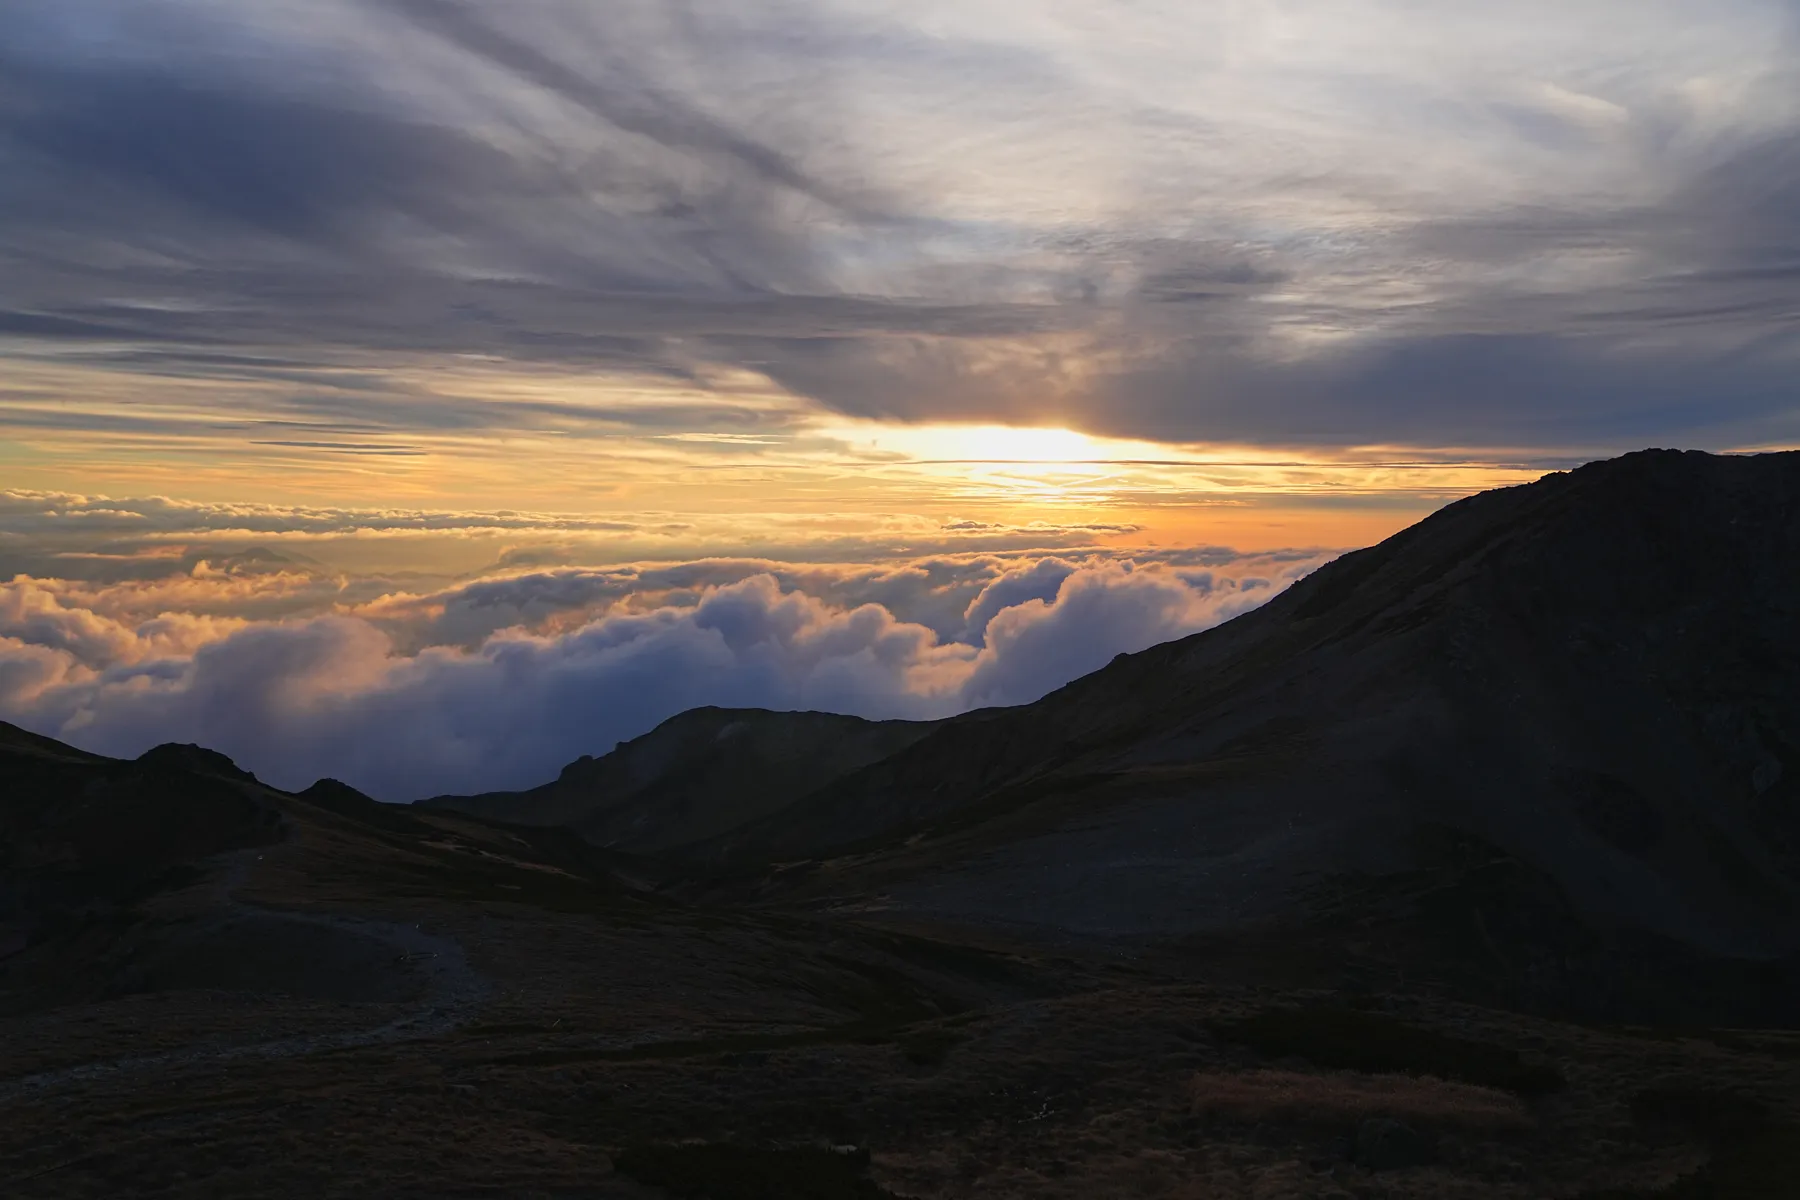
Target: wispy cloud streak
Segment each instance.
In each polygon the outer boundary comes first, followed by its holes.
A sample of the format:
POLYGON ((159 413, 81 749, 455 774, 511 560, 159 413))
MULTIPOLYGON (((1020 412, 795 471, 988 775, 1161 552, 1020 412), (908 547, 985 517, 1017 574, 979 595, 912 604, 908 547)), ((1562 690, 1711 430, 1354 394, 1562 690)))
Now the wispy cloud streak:
MULTIPOLYGON (((1670 438, 1724 445, 1794 437, 1792 282, 1800 260, 1800 64, 1792 6, 1768 1, 1412 6, 1388 0, 1254 6, 929 4, 897 9, 833 0, 728 7, 534 0, 500 10, 447 0, 334 0, 300 9, 161 0, 131 7, 75 0, 21 17, 0 52, 2 335, 20 353, 117 370, 252 371, 274 386, 254 401, 278 411, 306 403, 302 378, 361 368, 374 377, 468 353, 520 368, 717 388, 722 373, 855 417, 1061 425, 1155 440, 1328 445, 1596 447, 1670 438)), ((528 417, 523 407, 394 404, 372 391, 343 404, 395 427, 469 436, 528 417)), ((730 407, 697 405, 665 414, 683 430, 729 426, 730 407)))

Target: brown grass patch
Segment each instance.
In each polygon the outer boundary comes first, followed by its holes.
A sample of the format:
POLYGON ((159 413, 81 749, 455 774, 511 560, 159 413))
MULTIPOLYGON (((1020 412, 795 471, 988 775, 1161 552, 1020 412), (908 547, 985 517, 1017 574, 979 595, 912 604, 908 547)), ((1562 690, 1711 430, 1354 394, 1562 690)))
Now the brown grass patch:
POLYGON ((1257 1070, 1246 1072, 1201 1072, 1191 1082, 1192 1110, 1195 1114, 1245 1120, 1279 1120, 1306 1123, 1338 1123, 1379 1116, 1418 1122, 1474 1128, 1524 1127, 1530 1120, 1522 1101, 1502 1091, 1427 1077, 1343 1073, 1313 1074, 1281 1070, 1257 1070))

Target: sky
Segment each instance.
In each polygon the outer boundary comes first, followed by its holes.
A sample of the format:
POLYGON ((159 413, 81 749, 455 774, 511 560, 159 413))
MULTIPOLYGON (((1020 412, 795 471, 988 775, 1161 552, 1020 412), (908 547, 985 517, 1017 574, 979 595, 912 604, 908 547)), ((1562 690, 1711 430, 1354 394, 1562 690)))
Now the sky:
POLYGON ((281 787, 332 774, 386 799, 532 784, 695 703, 748 704, 922 718, 1032 699, 1114 656, 1230 619, 1344 550, 1377 541, 1456 497, 1649 444, 1740 451, 1800 445, 1800 7, 1791 0, 1331 0, 756 0, 133 0, 14 0, 0 33, 0 717, 105 753, 135 754, 164 739, 212 744, 281 787))

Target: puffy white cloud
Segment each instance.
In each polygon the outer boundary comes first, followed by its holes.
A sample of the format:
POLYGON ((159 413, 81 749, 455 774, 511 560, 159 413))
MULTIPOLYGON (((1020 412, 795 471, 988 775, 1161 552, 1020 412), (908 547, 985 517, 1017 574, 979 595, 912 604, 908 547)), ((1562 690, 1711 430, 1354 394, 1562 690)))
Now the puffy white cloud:
POLYGON ((207 591, 202 580, 188 580, 187 584, 202 583, 200 588, 180 584, 145 588, 130 585, 98 591, 58 580, 37 580, 21 577, 0 586, 0 637, 68 654, 72 660, 91 666, 140 661, 152 657, 186 654, 244 624, 241 618, 171 608, 168 601, 208 601, 214 604, 242 593, 232 580, 207 591), (147 619, 132 620, 134 612, 147 619))
MULTIPOLYGON (((1214 625, 1259 605, 1278 590, 1263 576, 1216 579, 1211 590, 1193 588, 1180 573, 1134 569, 1130 563, 1110 563, 1070 572, 1049 599, 1033 597, 999 610, 986 625, 987 648, 962 688, 970 704, 1016 704, 1029 702, 1073 679, 1104 666, 1116 653, 1133 652, 1214 625)), ((1280 582, 1283 587, 1304 572, 1291 570, 1280 582)))
POLYGON ((1046 558, 1005 572, 986 585, 965 611, 966 637, 978 643, 985 640, 987 628, 994 617, 1008 608, 1031 601, 1042 603, 1054 601, 1064 583, 1077 569, 1076 565, 1059 558, 1046 558))
POLYGON ((87 678, 92 675, 69 651, 40 645, 9 637, 0 637, 0 711, 26 713, 47 689, 87 678))
POLYGON ((215 746, 274 784, 298 788, 320 775, 336 775, 387 799, 534 784, 580 754, 602 752, 684 709, 702 704, 841 711, 876 717, 936 718, 976 706, 1027 702, 1124 652, 1207 627, 1251 607, 1328 556, 1287 555, 1223 562, 1206 572, 1120 559, 1010 561, 988 557, 836 570, 706 563, 482 580, 443 595, 290 619, 256 621, 171 612, 130 623, 105 614, 131 608, 105 591, 20 579, 0 592, 0 716, 97 751, 129 756, 166 739, 215 746), (444 616, 486 607, 510 621, 452 645, 441 642, 444 616), (946 595, 956 602, 964 641, 906 616, 909 607, 944 616, 946 595), (884 593, 894 606, 855 597, 884 593))

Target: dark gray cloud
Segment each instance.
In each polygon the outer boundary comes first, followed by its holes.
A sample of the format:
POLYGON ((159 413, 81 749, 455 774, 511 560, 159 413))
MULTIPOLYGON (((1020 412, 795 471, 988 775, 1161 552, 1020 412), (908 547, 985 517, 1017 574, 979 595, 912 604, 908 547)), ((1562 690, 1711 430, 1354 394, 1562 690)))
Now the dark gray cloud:
POLYGON ((149 222, 200 225, 228 241, 247 233, 300 241, 320 251, 366 249, 381 242, 362 222, 381 213, 401 213, 450 231, 465 223, 458 206, 491 197, 494 180, 519 173, 505 156, 449 129, 228 86, 226 81, 191 83, 156 70, 35 71, 23 78, 31 102, 8 122, 8 141, 31 180, 55 179, 55 189, 40 186, 21 216, 46 222, 86 217, 98 226, 118 217, 105 204, 123 194, 140 203, 149 222))
MULTIPOLYGON (((266 439, 297 447, 367 449, 350 431, 469 430, 559 422, 644 425, 646 412, 467 402, 408 394, 396 375, 466 353, 553 370, 634 373, 706 387, 711 370, 749 368, 815 403, 852 415, 904 420, 1003 420, 1170 440, 1598 448, 1658 440, 1727 444, 1796 437, 1792 287, 1800 269, 1800 137, 1792 12, 1753 0, 1731 0, 1694 36, 1694 6, 1659 0, 1606 43, 1590 37, 1596 16, 1544 7, 1497 26, 1462 4, 1420 18, 1379 0, 1316 16, 1321 63, 1307 70, 1267 58, 1253 28, 1220 27, 1239 55, 1226 73, 1203 38, 1181 56, 1159 52, 1154 13, 1120 10, 1120 39, 1059 40, 1003 0, 983 0, 927 26, 817 0, 729 12, 625 2, 606 11, 550 0, 494 8, 447 0, 331 0, 299 20, 204 0, 154 0, 125 13, 95 0, 23 15, 0 47, 0 340, 12 354, 100 365, 125 376, 235 378, 270 385, 253 418, 317 423, 318 432, 266 439)), ((126 431, 97 414, 7 401, 13 426, 126 431)), ((667 429, 735 428, 756 419, 729 405, 692 404, 659 417, 667 429)))
MULTIPOLYGON (((639 76, 629 57, 629 47, 616 47, 598 63, 588 57, 581 70, 501 30, 492 14, 482 15, 477 7, 454 0, 388 0, 389 4, 428 31, 517 74, 538 87, 565 100, 622 131, 639 135, 671 149, 726 159, 769 185, 798 192, 844 211, 866 215, 863 202, 844 195, 834 186, 813 178, 786 155, 711 116, 697 106, 639 76)), ((677 201, 665 210, 687 217, 691 211, 677 201)))

